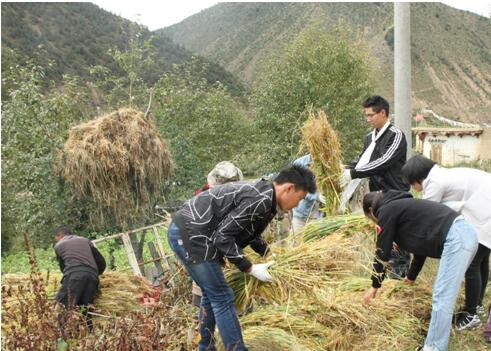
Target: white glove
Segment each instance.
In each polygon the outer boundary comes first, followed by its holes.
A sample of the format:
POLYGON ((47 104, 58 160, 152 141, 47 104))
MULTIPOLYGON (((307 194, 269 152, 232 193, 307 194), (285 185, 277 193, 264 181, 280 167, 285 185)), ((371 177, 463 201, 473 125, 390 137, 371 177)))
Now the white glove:
POLYGON ((276 262, 274 261, 269 261, 269 262, 262 264, 253 264, 250 272, 248 273, 250 274, 255 277, 255 278, 264 282, 271 282, 273 279, 271 275, 269 274, 268 269, 270 267, 276 262))
POLYGON ((325 196, 321 193, 319 193, 319 198, 318 196, 319 200, 318 201, 323 204, 327 203, 326 202, 325 196))
POLYGON ((351 170, 349 169, 345 169, 343 173, 343 176, 341 180, 341 185, 343 188, 347 186, 350 182, 352 180, 351 175, 351 170))

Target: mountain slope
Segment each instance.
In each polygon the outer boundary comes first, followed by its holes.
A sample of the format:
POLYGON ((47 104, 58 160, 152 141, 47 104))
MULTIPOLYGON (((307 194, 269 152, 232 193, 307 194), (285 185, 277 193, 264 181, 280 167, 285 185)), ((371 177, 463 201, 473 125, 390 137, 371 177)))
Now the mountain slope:
MULTIPOLYGON (((253 83, 262 63, 273 53, 277 52, 310 23, 318 23, 328 29, 342 20, 348 25, 362 34, 377 62, 379 73, 373 79, 378 84, 379 92, 393 101, 393 4, 389 3, 221 3, 188 18, 180 23, 158 31, 170 37, 177 43, 217 62, 249 84, 253 83)), ((413 98, 413 108, 429 107, 451 118, 474 122, 491 122, 491 24, 489 19, 465 11, 457 10, 439 3, 412 3, 411 8, 411 19, 413 78, 412 82, 413 98)))
MULTIPOLYGON (((32 57, 38 51, 39 45, 44 53, 42 59, 44 64, 49 60, 54 60, 55 64, 50 71, 51 78, 58 79, 64 74, 69 73, 88 79, 88 70, 91 65, 103 65, 117 70, 112 58, 108 53, 109 49, 118 48, 124 50, 132 33, 138 30, 136 24, 108 12, 91 3, 5 3, 1 4, 2 14, 2 45, 18 50, 25 57, 32 57)), ((165 35, 153 36, 152 42, 156 50, 156 71, 151 73, 149 80, 157 80, 162 73, 171 69, 174 64, 180 64, 191 61, 193 53, 176 44, 165 35)), ((198 56, 199 63, 207 63, 206 78, 211 82, 220 81, 237 95, 242 94, 243 90, 242 84, 231 74, 218 65, 198 56)), ((150 38, 152 33, 142 27, 141 31, 144 38, 150 38)))

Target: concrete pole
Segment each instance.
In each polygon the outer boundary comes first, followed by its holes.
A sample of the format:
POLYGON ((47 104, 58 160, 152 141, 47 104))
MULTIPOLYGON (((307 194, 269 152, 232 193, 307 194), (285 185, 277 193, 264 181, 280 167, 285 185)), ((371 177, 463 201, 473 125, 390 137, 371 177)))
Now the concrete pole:
POLYGON ((411 156, 412 150, 411 117, 411 54, 410 31, 410 2, 394 2, 394 83, 395 105, 395 125, 403 131, 407 142, 407 157, 411 156))

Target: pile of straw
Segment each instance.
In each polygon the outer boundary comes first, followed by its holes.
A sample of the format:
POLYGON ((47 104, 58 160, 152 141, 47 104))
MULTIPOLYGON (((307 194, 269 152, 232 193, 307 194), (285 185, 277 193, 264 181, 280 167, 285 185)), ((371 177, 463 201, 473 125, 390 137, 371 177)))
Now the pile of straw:
POLYGON ((328 214, 336 214, 340 203, 339 194, 341 191, 339 180, 342 171, 341 166, 341 149, 339 140, 335 131, 331 126, 324 111, 320 110, 317 114, 311 111, 307 120, 301 129, 302 137, 302 145, 306 146, 312 156, 313 164, 312 168, 317 178, 319 190, 326 198, 326 210, 328 214))
MULTIPOLYGON (((97 312, 104 314, 123 316, 127 313, 144 309, 141 301, 143 296, 152 294, 156 291, 145 278, 118 272, 107 272, 100 276, 100 289, 101 293, 97 296, 94 302, 94 307, 97 312)), ((11 289, 18 290, 20 286, 28 290, 30 289, 30 282, 28 274, 6 274, 2 276, 2 286, 11 289)), ((46 291, 49 298, 54 299, 61 285, 62 274, 49 272, 41 274, 46 291)), ((14 298, 7 302, 12 303, 18 303, 15 298, 16 294, 13 294, 14 298)))
POLYGON ((128 109, 123 109, 79 125, 70 130, 68 139, 59 155, 58 172, 65 181, 70 184, 76 198, 91 200, 98 210, 90 214, 92 223, 107 224, 112 217, 117 225, 125 227, 133 218, 140 218, 158 192, 165 178, 173 172, 173 162, 166 141, 162 138, 154 123, 140 112, 128 109))
MULTIPOLYGON (((248 274, 239 271, 233 267, 224 273, 230 286, 234 290, 236 305, 239 310, 246 310, 252 306, 266 302, 271 303, 285 303, 292 294, 308 294, 316 287, 324 287, 343 276, 356 269, 357 262, 355 258, 355 246, 350 239, 335 235, 324 239, 303 243, 292 249, 274 245, 270 248, 275 255, 276 264, 268 270, 274 278, 274 283, 264 283, 252 277, 248 274)), ((262 259, 253 260, 257 263, 262 259)))
MULTIPOLYGON (((370 306, 361 305, 363 294, 371 285, 370 277, 374 248, 373 225, 360 216, 337 216, 311 222, 303 231, 304 242, 291 250, 272 244, 271 249, 276 255, 276 264, 269 270, 274 279, 273 283, 264 283, 233 268, 226 271, 226 277, 235 294, 237 308, 242 314, 240 319, 246 344, 251 350, 277 349, 286 350, 401 350, 412 349, 422 341, 431 309, 431 290, 433 274, 420 276, 415 286, 410 286, 401 281, 387 280, 370 306)), ((254 263, 268 260, 272 257, 261 258, 248 253, 254 263)))

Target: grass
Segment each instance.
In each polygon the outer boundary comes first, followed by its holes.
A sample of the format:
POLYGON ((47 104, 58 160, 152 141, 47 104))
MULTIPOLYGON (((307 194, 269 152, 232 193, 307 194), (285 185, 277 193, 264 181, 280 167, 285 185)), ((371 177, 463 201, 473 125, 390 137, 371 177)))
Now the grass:
MULTIPOLYGON (((105 258, 109 269, 110 257, 110 250, 113 249, 114 262, 116 270, 130 272, 131 268, 128 261, 126 253, 121 241, 109 240, 97 244, 97 246, 105 258)), ((30 273, 29 257, 23 249, 22 251, 2 256, 1 274, 12 273, 30 273)), ((34 250, 36 255, 40 271, 45 272, 49 271, 54 272, 59 272, 59 266, 53 248, 44 249, 38 248, 34 250)), ((159 227, 158 231, 164 250, 168 254, 173 254, 168 244, 165 227, 159 227)), ((143 261, 151 260, 151 256, 147 244, 150 241, 154 241, 154 237, 149 231, 146 236, 143 253, 143 261)))

